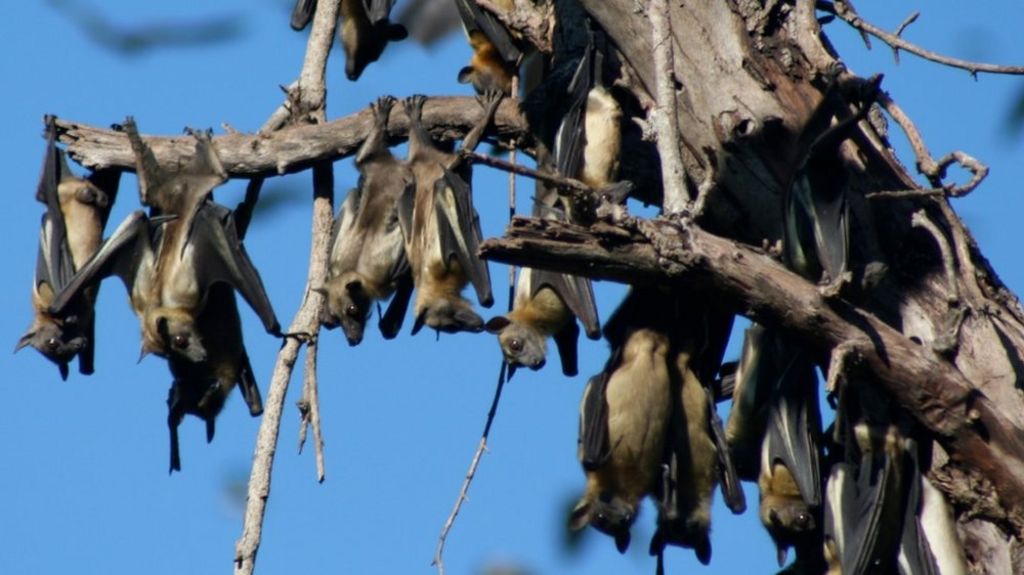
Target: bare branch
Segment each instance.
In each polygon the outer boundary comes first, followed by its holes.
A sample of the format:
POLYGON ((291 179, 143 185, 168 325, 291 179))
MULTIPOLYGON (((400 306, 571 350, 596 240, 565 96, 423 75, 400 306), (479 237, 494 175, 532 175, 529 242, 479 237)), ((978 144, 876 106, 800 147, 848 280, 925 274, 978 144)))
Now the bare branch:
POLYGON ((657 136, 656 142, 661 162, 661 167, 664 196, 662 207, 664 212, 669 214, 682 212, 692 207, 684 183, 685 174, 680 151, 680 141, 676 121, 678 114, 676 97, 671 23, 666 0, 652 0, 649 6, 648 13, 652 26, 657 104, 650 113, 651 121, 657 136))
MULTIPOLYGON (((878 102, 902 129, 906 135, 915 155, 918 171, 926 177, 935 188, 942 188, 947 196, 962 197, 968 194, 981 184, 988 173, 988 166, 962 151, 951 152, 937 161, 931 156, 917 127, 901 108, 888 94, 880 92, 878 102), (966 184, 959 186, 943 183, 947 169, 954 163, 958 163, 965 169, 972 173, 972 177, 966 184)), ((885 195, 896 195, 886 191, 885 195)), ((904 198, 911 194, 903 194, 904 198)))
MULTIPOLYGON (((256 556, 261 540, 262 526, 270 490, 271 475, 285 397, 301 344, 297 337, 289 337, 280 351, 275 365, 265 410, 258 434, 252 469, 249 482, 243 532, 236 545, 235 558, 235 575, 251 575, 254 569, 256 556)), ((320 328, 319 318, 324 304, 322 295, 309 288, 313 285, 320 285, 326 274, 330 233, 333 221, 333 172, 330 163, 322 163, 313 168, 314 192, 310 262, 304 299, 289 328, 289 333, 308 334, 314 340, 320 328)))
POLYGON ((506 380, 507 364, 503 361, 500 368, 498 380, 495 392, 480 441, 460 490, 459 494, 451 512, 447 518, 440 534, 432 565, 436 566, 440 575, 444 575, 445 571, 443 560, 443 554, 446 540, 463 503, 467 498, 469 488, 474 478, 481 459, 487 448, 487 442, 490 430, 494 420, 504 384, 506 380))
POLYGON ((495 157, 463 149, 460 154, 474 163, 478 163, 510 173, 525 176, 551 185, 587 193, 594 191, 590 187, 576 179, 564 177, 556 173, 542 171, 505 161, 495 157))
POLYGON ((716 298, 728 298, 758 322, 786 330, 823 354, 844 343, 859 359, 863 375, 876 380, 929 431, 953 457, 990 481, 1007 513, 1004 519, 1018 536, 1024 532, 1024 436, 987 396, 974 387, 953 364, 866 312, 840 300, 825 300, 815 287, 768 256, 748 246, 712 235, 685 221, 634 220, 615 227, 600 223, 588 229, 559 222, 518 218, 510 226, 506 239, 484 241, 481 251, 486 259, 628 283, 656 283, 661 285, 684 282, 696 289, 712 290, 716 298))
MULTIPOLYGON (((231 178, 249 178, 260 175, 271 176, 305 170, 320 161, 336 161, 354 154, 373 125, 373 112, 368 107, 346 117, 321 124, 289 126, 269 134, 232 134, 213 137, 213 141, 224 166, 231 178)), ((126 137, 121 133, 57 118, 58 133, 72 158, 86 168, 118 167, 134 172, 134 159, 126 137)), ((479 116, 480 105, 474 97, 430 97, 424 105, 423 122, 435 140, 461 139, 473 126, 473 120, 479 116)), ((158 162, 171 165, 189 158, 194 152, 194 141, 187 137, 147 137, 143 138, 153 150, 158 162)), ((498 109, 495 120, 496 131, 499 138, 529 138, 524 120, 518 110, 518 100, 505 97, 498 109)), ((388 130, 389 144, 393 145, 405 140, 410 125, 402 105, 396 105, 390 116, 388 130)))
POLYGON ((876 37, 895 49, 901 49, 937 63, 966 70, 974 77, 978 72, 1001 74, 1010 74, 1019 75, 1024 74, 1024 66, 1005 66, 964 60, 945 56, 925 49, 903 39, 898 35, 909 22, 904 23, 896 34, 889 33, 862 19, 845 0, 836 0, 830 4, 825 2, 817 2, 818 8, 837 16, 862 33, 866 33, 876 37))
POLYGON ((307 344, 303 374, 303 396, 297 403, 301 414, 299 437, 299 454, 302 452, 307 434, 308 427, 312 426, 313 434, 318 484, 325 480, 325 467, 318 392, 317 364, 318 342, 311 340, 307 344))

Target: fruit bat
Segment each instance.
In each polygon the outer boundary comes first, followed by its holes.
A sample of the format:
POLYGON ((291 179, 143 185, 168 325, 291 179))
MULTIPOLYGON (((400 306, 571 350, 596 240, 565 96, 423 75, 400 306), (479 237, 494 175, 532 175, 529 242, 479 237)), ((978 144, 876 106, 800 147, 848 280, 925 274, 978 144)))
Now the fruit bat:
POLYGON ((768 406, 782 367, 778 361, 783 358, 782 340, 779 332, 754 323, 746 330, 739 362, 734 376, 733 399, 725 429, 726 440, 740 479, 756 482, 760 468, 762 446, 767 428, 768 406))
MULTIPOLYGON (((405 100, 405 108, 410 118, 410 123, 407 164, 414 175, 415 189, 406 189, 399 201, 399 220, 405 240, 405 247, 416 289, 413 335, 426 325, 436 330, 451 333, 462 331, 480 332, 485 324, 461 293, 466 284, 472 282, 480 304, 488 308, 494 303, 487 264, 477 254, 482 236, 477 213, 472 203, 471 182, 471 165, 460 161, 458 154, 444 153, 434 145, 422 123, 422 110, 426 97, 418 95, 405 100)), ((479 99, 484 109, 484 116, 463 140, 462 149, 474 150, 492 120, 502 96, 499 92, 490 92, 479 99)))
POLYGON ((797 344, 787 340, 784 345, 785 351, 780 356, 784 361, 768 405, 767 425, 762 447, 758 484, 760 491, 760 518, 778 548, 779 566, 784 565, 788 548, 803 545, 817 534, 821 524, 820 516, 822 480, 820 476, 821 418, 817 395, 817 382, 814 366, 807 353, 800 349, 797 344))
POLYGON ((800 135, 797 147, 801 161, 784 193, 784 258, 788 267, 808 279, 825 283, 838 283, 847 271, 849 246, 849 208, 845 192, 846 171, 838 154, 840 145, 854 133, 860 120, 866 116, 877 95, 881 76, 876 75, 866 81, 857 112, 829 126, 834 113, 845 105, 838 96, 838 89, 833 82, 800 135))
POLYGON ((845 431, 844 446, 845 460, 833 465, 826 490, 825 523, 826 556, 844 575, 859 575, 869 573, 886 573, 933 574, 939 571, 918 518, 921 506, 921 477, 915 444, 908 435, 910 427, 907 416, 895 408, 865 381, 846 382, 840 392, 840 414, 845 431))
MULTIPOLYGON (((511 34, 494 15, 481 9, 475 0, 455 0, 456 5, 464 30, 473 52, 469 65, 459 70, 458 81, 464 84, 472 84, 478 95, 497 90, 508 96, 512 91, 512 79, 515 74, 517 64, 522 54, 514 42, 511 34)), ((497 0, 493 3, 502 10, 513 10, 512 0, 497 0)))
MULTIPOLYGON (((340 15, 342 21, 339 31, 339 38, 346 56, 346 77, 351 81, 356 81, 370 63, 377 61, 390 42, 404 40, 408 35, 406 28, 400 24, 393 23, 388 19, 395 0, 341 0, 340 15)), ((292 29, 303 30, 311 20, 316 8, 316 0, 296 0, 290 22, 292 29)))
POLYGON ((406 27, 411 37, 422 44, 429 47, 453 32, 461 26, 461 21, 456 3, 451 0, 409 0, 404 2, 397 20, 406 27))
MULTIPOLYGON (((213 441, 215 421, 232 389, 237 385, 253 417, 263 412, 261 395, 246 351, 233 287, 229 283, 215 282, 208 287, 206 304, 196 319, 195 332, 203 343, 206 354, 205 360, 197 362, 187 358, 171 355, 167 360, 173 379, 168 398, 168 424, 170 435, 170 468, 172 472, 181 469, 177 430, 185 414, 191 414, 205 420, 207 442, 213 441)), ((213 202, 206 202, 199 207, 193 233, 212 236, 231 235, 232 227, 239 242, 243 238, 254 198, 248 198, 233 212, 213 202)))
POLYGON ((29 344, 58 366, 62 379, 67 380, 70 361, 77 355, 80 373, 88 375, 94 372, 94 308, 98 285, 82 291, 61 314, 51 313, 49 309, 56 295, 65 288, 73 276, 97 250, 101 242, 104 227, 115 198, 121 171, 113 169, 97 171, 85 179, 74 176, 68 166, 64 152, 56 147, 56 127, 52 115, 46 119, 47 144, 41 176, 36 195, 37 199, 47 207, 42 219, 36 269, 33 281, 32 300, 34 316, 30 327, 17 343, 15 353, 29 344))
POLYGON ((585 492, 570 514, 569 527, 577 532, 588 524, 614 538, 618 551, 625 552, 630 542, 630 528, 635 519, 640 501, 654 490, 662 475, 661 470, 671 410, 671 378, 669 364, 671 319, 664 313, 665 296, 654 289, 633 287, 605 328, 605 336, 613 351, 603 371, 588 380, 581 403, 578 454, 587 478, 585 492))
POLYGON ((733 313, 699 302, 698 295, 677 290, 662 308, 662 313, 672 318, 670 372, 672 383, 671 404, 672 408, 663 467, 663 476, 657 492, 658 521, 656 531, 650 543, 650 553, 658 557, 658 571, 663 572, 663 549, 670 544, 693 549, 699 561, 706 565, 711 558, 710 529, 710 507, 715 487, 721 478, 726 503, 734 513, 743 513, 746 505, 728 450, 717 414, 711 383, 719 369, 732 326, 733 313))
POLYGON ((616 183, 621 149, 621 127, 622 109, 603 81, 606 41, 603 31, 591 31, 587 48, 568 87, 570 103, 555 136, 556 170, 566 176, 576 178, 594 189, 602 189, 616 183))
POLYGON ((221 282, 227 283, 239 291, 261 319, 268 332, 279 336, 280 328, 258 274, 244 249, 228 210, 211 209, 211 190, 226 178, 208 134, 194 132, 196 152, 190 163, 176 173, 160 168, 152 152, 139 136, 134 121, 129 117, 123 126, 134 151, 142 201, 151 208, 149 216, 140 211, 130 214, 54 300, 50 307, 50 313, 62 313, 79 292, 112 275, 118 275, 127 287, 132 308, 140 319, 144 355, 151 352, 164 357, 179 357, 195 362, 207 361, 207 353, 201 336, 196 329, 197 316, 207 307, 210 286, 221 282))
POLYGON ((361 177, 357 188, 349 192, 335 221, 332 237, 327 279, 322 290, 326 297, 326 305, 321 321, 328 328, 341 326, 350 345, 358 345, 361 341, 372 303, 394 295, 387 312, 381 316, 379 328, 386 339, 392 339, 399 332, 410 298, 413 285, 398 215, 398 201, 407 190, 415 191, 415 183, 408 167, 392 155, 386 144, 387 119, 395 100, 389 95, 378 99, 372 106, 375 122, 354 160, 361 177))
MULTIPOLYGON (((510 377, 518 365, 537 370, 545 365, 547 350, 546 337, 553 337, 559 352, 563 374, 574 377, 578 372, 577 359, 577 343, 580 329, 576 324, 577 317, 582 323, 586 334, 591 340, 600 338, 600 326, 590 280, 582 277, 530 268, 522 268, 517 279, 513 308, 507 315, 493 318, 486 323, 487 331, 497 335, 505 359, 509 366, 510 377)), ((557 200, 557 192, 538 185, 538 193, 543 194, 535 198, 533 216, 564 220, 564 212, 555 209, 554 204, 557 200)))

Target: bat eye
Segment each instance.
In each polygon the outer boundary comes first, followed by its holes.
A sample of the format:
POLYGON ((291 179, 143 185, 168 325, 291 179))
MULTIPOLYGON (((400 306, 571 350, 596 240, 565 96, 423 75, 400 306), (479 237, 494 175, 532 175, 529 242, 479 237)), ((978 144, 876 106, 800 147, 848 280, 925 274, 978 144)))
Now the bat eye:
POLYGON ((46 345, 49 349, 54 350, 59 346, 59 342, 57 338, 53 337, 50 338, 45 341, 46 345))
POLYGON ((172 344, 175 348, 182 349, 188 347, 188 337, 181 335, 175 335, 172 340, 172 344))
POLYGON ((360 311, 358 307, 354 304, 350 304, 345 308, 345 312, 349 317, 356 318, 360 316, 360 311))
POLYGON ((523 341, 517 338, 513 338, 509 343, 510 350, 516 353, 521 352, 523 348, 523 341))

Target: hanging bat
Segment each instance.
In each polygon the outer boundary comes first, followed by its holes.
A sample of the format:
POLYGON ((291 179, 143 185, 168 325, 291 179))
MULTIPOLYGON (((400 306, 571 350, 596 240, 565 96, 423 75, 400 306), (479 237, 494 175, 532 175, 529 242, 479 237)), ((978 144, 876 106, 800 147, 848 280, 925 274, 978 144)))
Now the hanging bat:
MULTIPOLYGON (((416 289, 414 334, 426 325, 436 330, 451 333, 462 331, 480 332, 485 324, 460 292, 472 281, 480 304, 488 308, 494 303, 487 264, 476 255, 482 238, 478 215, 472 204, 471 181, 471 165, 460 162, 458 155, 443 152, 434 145, 422 123, 422 110, 426 97, 417 95, 405 100, 405 108, 410 118, 410 125, 407 164, 414 176, 415 188, 405 190, 399 202, 399 220, 405 240, 405 247, 416 289)), ((502 96, 499 92, 490 92, 480 99, 485 114, 463 141, 461 149, 474 150, 493 118, 502 96)))
MULTIPOLYGON (((522 267, 517 281, 513 308, 507 315, 494 317, 486 323, 487 332, 496 334, 511 376, 519 365, 536 371, 545 365, 547 350, 546 337, 553 337, 559 352, 563 374, 574 377, 578 372, 577 359, 577 343, 580 330, 575 321, 579 317, 588 338, 596 339, 600 338, 600 326, 590 280, 582 277, 522 267)), ((539 196, 535 199, 533 216, 564 220, 564 212, 553 208, 558 197, 555 191, 538 185, 539 196)))
MULTIPOLYGON (((473 52, 469 65, 461 69, 458 75, 458 82, 465 84, 472 84, 477 93, 482 95, 490 91, 499 91, 506 95, 511 95, 513 78, 516 72, 517 64, 522 54, 507 28, 492 14, 481 9, 475 0, 455 0, 465 33, 473 52)), ((509 11, 514 8, 512 0, 497 0, 494 4, 502 10, 509 11)))
POLYGON ((404 25, 413 39, 425 46, 431 47, 461 26, 461 21, 456 4, 451 0, 410 0, 403 3, 403 7, 398 16, 398 22, 404 25))
POLYGON ((621 149, 621 107, 604 83, 604 61, 607 48, 604 32, 597 30, 591 32, 587 48, 568 87, 570 106, 563 118, 555 137, 556 168, 561 174, 578 179, 592 188, 600 190, 616 183, 621 149))
POLYGON ((833 82, 802 132, 797 145, 801 161, 784 193, 784 258, 788 267, 810 280, 830 284, 842 281, 848 267, 849 237, 849 208, 845 192, 846 171, 838 154, 840 145, 855 133, 858 123, 866 116, 878 94, 881 74, 867 80, 857 112, 829 127, 834 112, 845 104, 839 102, 838 89, 833 82))
POLYGON ((779 566, 784 565, 789 547, 804 545, 807 540, 816 536, 821 524, 820 515, 822 481, 820 475, 821 416, 817 396, 817 382, 814 366, 805 352, 794 343, 787 341, 783 346, 785 350, 780 356, 784 362, 768 405, 767 427, 762 446, 758 484, 760 491, 760 519, 777 546, 779 566))
POLYGON ((206 361, 207 352, 196 328, 197 317, 207 305, 209 287, 223 281, 238 290, 261 319, 268 332, 279 336, 280 329, 258 273, 247 255, 231 219, 216 210, 204 209, 211 202, 211 190, 226 178, 208 134, 193 132, 196 142, 196 152, 189 165, 175 174, 161 168, 150 150, 139 136, 134 121, 129 117, 123 126, 135 153, 142 202, 150 207, 150 218, 140 211, 130 215, 106 241, 50 305, 50 313, 62 313, 79 292, 112 275, 119 276, 127 288, 132 308, 140 319, 144 352, 167 357, 175 356, 195 362, 206 361), (207 224, 206 218, 222 217, 218 222, 207 224))
POLYGON ((375 123, 356 156, 355 163, 360 175, 359 185, 348 194, 340 210, 333 229, 327 280, 321 292, 327 297, 322 322, 329 329, 341 325, 350 345, 358 345, 361 341, 372 303, 394 295, 386 313, 380 317, 380 329, 385 338, 390 339, 397 335, 403 321, 413 287, 402 231, 398 219, 398 201, 407 190, 415 194, 415 183, 408 167, 393 156, 386 144, 387 119, 395 100, 389 95, 378 99, 373 105, 375 123))
POLYGON ((917 461, 916 446, 907 433, 910 427, 907 418, 866 381, 846 382, 841 390, 839 411, 845 428, 845 461, 833 465, 826 492, 828 500, 825 509, 825 541, 833 548, 827 552, 843 574, 892 573, 931 574, 940 572, 918 520, 921 504, 921 476, 917 461))
POLYGON ((721 480, 726 503, 734 513, 743 513, 746 505, 717 414, 711 383, 719 369, 732 326, 733 314, 700 301, 697 294, 675 291, 669 303, 662 305, 661 313, 673 319, 670 373, 672 377, 672 409, 664 467, 665 473, 658 491, 658 526, 650 545, 650 554, 657 557, 659 570, 663 570, 663 553, 666 545, 676 545, 693 549, 698 560, 705 565, 711 560, 711 546, 709 536, 711 516, 710 508, 715 486, 721 480))
POLYGON ((45 119, 47 135, 47 147, 36 198, 47 207, 42 222, 32 297, 34 315, 32 324, 16 345, 15 353, 29 344, 58 366, 62 379, 67 380, 70 361, 77 355, 80 373, 88 375, 94 372, 94 308, 98 287, 86 289, 60 314, 50 313, 49 308, 57 294, 64 289, 75 273, 97 251, 102 239, 103 230, 115 197, 120 177, 120 170, 113 169, 97 171, 85 179, 74 176, 68 166, 64 152, 57 148, 55 118, 48 115, 45 119))
POLYGON ((654 289, 634 287, 605 327, 605 335, 613 352, 603 371, 589 380, 581 402, 578 455, 587 478, 585 492, 572 511, 569 520, 570 529, 578 531, 589 525, 614 538, 617 549, 624 553, 630 542, 630 528, 636 517, 640 501, 655 490, 660 478, 671 409, 671 377, 669 367, 670 342, 668 335, 670 320, 664 312, 665 296, 654 289))
MULTIPOLYGON (((400 24, 393 23, 388 19, 395 0, 341 0, 340 12, 341 24, 338 35, 346 56, 346 77, 351 81, 356 81, 370 63, 377 61, 389 43, 405 39, 408 35, 406 28, 400 24)), ((316 0, 296 0, 290 23, 294 30, 302 30, 310 23, 316 8, 316 0)))
POLYGON ((760 471, 761 453, 767 427, 769 403, 783 368, 779 363, 785 353, 781 347, 782 339, 778 332, 754 323, 746 330, 740 358, 734 378, 733 399, 725 430, 726 439, 740 479, 756 482, 760 471))
MULTIPOLYGON (((211 284, 207 292, 207 303, 196 319, 196 332, 204 345, 206 356, 205 361, 195 362, 186 358, 175 356, 168 357, 168 364, 174 379, 168 397, 168 424, 170 435, 170 472, 181 470, 177 430, 185 414, 191 414, 203 419, 206 425, 207 443, 213 440, 215 429, 215 421, 232 389, 237 385, 253 417, 263 413, 261 395, 244 344, 240 319, 233 287, 224 281, 211 284)), ((193 226, 195 234, 215 237, 234 234, 239 243, 243 239, 263 180, 254 180, 248 188, 245 200, 233 211, 212 202, 205 202, 198 209, 193 226)))

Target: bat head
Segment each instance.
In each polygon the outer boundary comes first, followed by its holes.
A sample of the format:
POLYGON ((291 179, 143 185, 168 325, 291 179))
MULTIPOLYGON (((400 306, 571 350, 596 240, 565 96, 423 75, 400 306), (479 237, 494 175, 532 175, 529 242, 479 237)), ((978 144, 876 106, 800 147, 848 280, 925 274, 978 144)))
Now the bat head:
POLYGON ((527 324, 511 320, 505 316, 498 316, 491 319, 486 323, 485 328, 488 333, 496 334, 505 359, 512 366, 523 366, 533 370, 538 370, 545 365, 547 348, 544 336, 527 324))
POLYGON ((62 379, 66 380, 69 372, 68 363, 87 345, 88 341, 85 337, 77 334, 77 330, 67 329, 55 320, 37 321, 35 325, 19 339, 15 348, 15 352, 29 345, 35 348, 45 357, 57 365, 60 371, 62 379))
POLYGON ((332 329, 340 325, 350 346, 358 345, 362 340, 366 323, 369 317, 372 307, 373 298, 367 291, 361 278, 356 272, 350 272, 329 281, 323 292, 327 301, 320 321, 327 329, 332 329))
POLYGON ((157 310, 146 314, 150 320, 144 322, 143 337, 143 354, 154 353, 163 357, 179 357, 194 363, 200 363, 206 361, 207 355, 196 327, 194 318, 185 310, 173 308, 160 308, 157 310))
POLYGON ((464 332, 479 332, 484 330, 484 323, 481 317, 473 311, 469 303, 462 299, 437 298, 421 308, 417 313, 412 332, 415 336, 424 325, 428 326, 440 332, 451 333, 464 332))
POLYGON ((818 525, 812 510, 800 497, 779 497, 763 498, 761 511, 762 521, 777 547, 780 567, 785 563, 788 548, 795 545, 813 534, 818 525))
POLYGON ((709 535, 710 526, 709 521, 696 516, 690 515, 667 521, 659 517, 658 527, 651 541, 649 551, 650 555, 659 555, 667 545, 674 545, 693 549, 698 560, 704 565, 709 564, 711 557, 711 545, 709 535))
POLYGON ((342 26, 340 37, 346 56, 346 77, 351 81, 356 81, 370 63, 377 61, 389 42, 404 40, 408 35, 406 28, 400 24, 395 24, 386 19, 374 23, 368 28, 363 27, 353 19, 346 19, 342 26))
POLYGON ((569 523, 570 529, 577 531, 589 524, 599 531, 614 538, 616 546, 620 553, 624 553, 628 548, 630 541, 630 528, 636 517, 636 506, 615 495, 604 491, 597 499, 585 495, 577 504, 571 513, 569 523))

